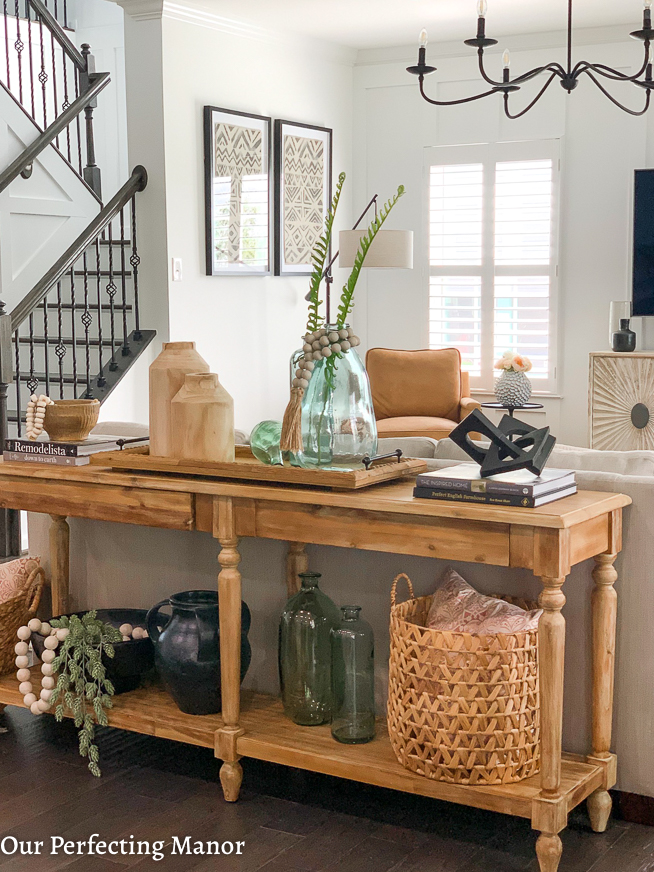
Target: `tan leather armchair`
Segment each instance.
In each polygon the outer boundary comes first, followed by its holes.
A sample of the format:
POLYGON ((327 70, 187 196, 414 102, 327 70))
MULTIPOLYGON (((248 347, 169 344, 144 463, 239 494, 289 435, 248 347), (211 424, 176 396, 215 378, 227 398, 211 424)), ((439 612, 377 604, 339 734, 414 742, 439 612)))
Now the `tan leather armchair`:
POLYGON ((420 350, 413 351, 373 348, 366 354, 366 366, 371 385, 373 402, 379 436, 384 438, 395 437, 426 436, 436 439, 446 438, 454 427, 481 404, 469 397, 469 374, 461 371, 461 361, 458 349, 420 350))

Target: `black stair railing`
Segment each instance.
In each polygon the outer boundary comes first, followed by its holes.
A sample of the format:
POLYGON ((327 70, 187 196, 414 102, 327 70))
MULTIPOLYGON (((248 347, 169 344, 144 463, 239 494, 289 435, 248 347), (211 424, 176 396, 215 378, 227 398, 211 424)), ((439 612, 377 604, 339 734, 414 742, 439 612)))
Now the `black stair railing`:
POLYGON ((18 175, 29 177, 32 160, 52 142, 77 173, 101 199, 100 169, 96 166, 93 124, 93 111, 97 104, 97 95, 110 82, 108 73, 96 73, 94 59, 89 46, 85 43, 80 51, 67 34, 68 12, 66 0, 0 0, 3 17, 4 43, 0 38, 0 45, 4 50, 4 64, 0 63, 0 81, 22 106, 43 132, 30 152, 30 160, 17 171, 14 164, 0 176, 0 192, 18 175), (80 116, 84 111, 84 125, 80 116))
MULTIPOLYGON (((106 398, 154 337, 155 332, 141 329, 140 323, 138 230, 136 200, 147 184, 147 172, 138 165, 127 182, 9 315, 0 302, 0 433, 3 441, 9 435, 24 436, 24 415, 30 395, 43 393, 54 398, 106 398)), ((19 553, 18 522, 3 510, 0 514, 0 557, 19 553)))

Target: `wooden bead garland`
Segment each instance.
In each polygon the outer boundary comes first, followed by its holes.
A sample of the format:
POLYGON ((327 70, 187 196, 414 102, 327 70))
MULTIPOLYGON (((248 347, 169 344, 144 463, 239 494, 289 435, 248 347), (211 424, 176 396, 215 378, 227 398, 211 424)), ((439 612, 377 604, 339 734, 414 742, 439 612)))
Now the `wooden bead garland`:
MULTIPOLYGON (((17 678, 19 682, 19 690, 23 697, 24 704, 35 715, 39 715, 51 709, 50 699, 56 684, 53 674, 52 662, 56 659, 56 650, 61 642, 65 640, 70 631, 66 628, 53 629, 48 622, 42 622, 37 618, 32 618, 27 625, 20 627, 17 632, 18 642, 15 647, 16 654, 17 678), (42 675, 40 693, 38 699, 31 681, 31 674, 28 664, 29 640, 34 632, 45 637, 41 669, 42 675)), ((143 628, 124 624, 120 628, 124 641, 148 638, 148 632, 143 628)))
POLYGON ((44 425, 46 407, 54 404, 54 401, 45 395, 38 396, 33 393, 28 403, 26 411, 26 432, 29 440, 36 441, 43 431, 44 425))
POLYGON ((321 360, 347 351, 351 348, 355 348, 360 344, 360 340, 351 328, 345 327, 339 330, 334 329, 322 328, 312 333, 304 334, 303 356, 300 360, 292 384, 293 388, 307 389, 316 363, 321 360))

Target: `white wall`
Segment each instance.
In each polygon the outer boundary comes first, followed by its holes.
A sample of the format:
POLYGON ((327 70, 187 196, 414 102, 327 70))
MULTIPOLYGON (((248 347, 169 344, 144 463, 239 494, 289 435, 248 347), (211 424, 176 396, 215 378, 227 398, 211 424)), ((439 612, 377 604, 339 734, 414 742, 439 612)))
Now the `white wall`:
MULTIPOLYGON (((343 170, 350 176, 352 112, 352 53, 331 46, 248 31, 245 35, 225 32, 214 27, 166 17, 163 22, 166 195, 168 218, 168 265, 174 256, 183 259, 183 281, 169 284, 170 332, 172 340, 195 340, 199 351, 234 397, 236 426, 248 430, 266 418, 281 419, 288 397, 288 361, 306 324, 308 277, 206 277, 205 272, 203 144, 203 106, 210 105, 334 128, 334 178, 343 170)), ((345 190, 339 210, 338 226, 345 228, 350 220, 351 182, 345 190)))
MULTIPOLYGON (((570 97, 555 82, 540 103, 519 121, 505 118, 499 95, 458 107, 433 107, 420 98, 416 79, 404 71, 408 63, 415 63, 415 48, 360 52, 355 73, 355 177, 360 200, 369 192, 390 190, 403 182, 408 191, 394 214, 397 224, 415 229, 416 259, 413 272, 370 273, 367 278, 365 345, 407 348, 427 347, 428 278, 427 274, 424 151, 428 146, 562 138, 562 202, 560 232, 560 279, 558 399, 545 399, 547 421, 560 442, 587 445, 587 402, 588 352, 607 349, 609 301, 630 298, 631 228, 633 169, 650 165, 654 118, 635 119, 615 107, 586 79, 570 97), (401 304, 401 319, 393 314, 401 304)), ((451 100, 483 91, 474 50, 429 45, 429 61, 440 69, 426 80, 426 91, 436 99, 451 100)), ((632 72, 642 59, 639 46, 632 41, 606 44, 583 44, 577 54, 632 72)), ((555 59, 563 61, 562 41, 539 39, 537 43, 554 42, 558 47, 515 50, 536 40, 515 38, 510 41, 513 74, 555 59)), ((613 89, 632 107, 642 106, 643 94, 633 86, 621 85, 613 89)), ((532 85, 515 96, 514 106, 524 107, 538 86, 532 85)), ((489 69, 500 77, 500 52, 489 56, 489 69)), ((634 319, 640 348, 644 348, 640 319, 634 319)))

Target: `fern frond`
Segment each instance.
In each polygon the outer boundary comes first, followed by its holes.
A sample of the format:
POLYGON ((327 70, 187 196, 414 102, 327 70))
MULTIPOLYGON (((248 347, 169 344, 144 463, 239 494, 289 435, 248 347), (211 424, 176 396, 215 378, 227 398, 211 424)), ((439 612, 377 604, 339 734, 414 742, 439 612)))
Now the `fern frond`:
POLYGON ((309 304, 309 312, 307 324, 307 332, 313 332, 319 327, 321 318, 319 309, 322 305, 320 298, 320 287, 330 247, 333 225, 345 178, 345 173, 340 173, 335 192, 328 212, 325 219, 325 229, 323 234, 315 244, 312 254, 313 269, 310 279, 309 304))

